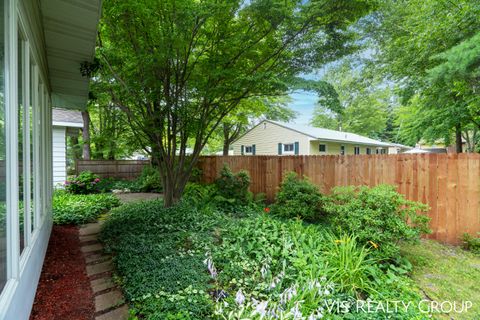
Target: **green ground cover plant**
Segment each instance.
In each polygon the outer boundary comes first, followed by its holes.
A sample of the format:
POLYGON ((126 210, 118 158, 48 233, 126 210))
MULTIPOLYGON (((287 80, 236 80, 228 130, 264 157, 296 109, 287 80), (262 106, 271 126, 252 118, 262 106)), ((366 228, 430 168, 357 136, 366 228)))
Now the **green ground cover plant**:
MULTIPOLYGON (((324 305, 325 301, 346 301, 352 303, 357 299, 404 299, 410 301, 419 301, 421 297, 414 284, 398 266, 384 266, 378 263, 370 247, 361 243, 355 235, 336 235, 333 228, 323 225, 308 224, 297 219, 281 219, 266 213, 259 207, 240 216, 208 204, 214 187, 208 187, 204 191, 194 183, 188 190, 185 199, 175 207, 165 208, 161 200, 136 203, 113 209, 103 228, 101 236, 107 251, 112 254, 118 283, 123 287, 126 297, 130 304, 132 318, 142 319, 276 319, 299 319, 300 314, 306 319, 383 319, 387 316, 381 312, 373 316, 351 310, 347 312, 328 312, 324 305)), ((421 319, 426 318, 413 309, 396 315, 395 319, 421 319)))
POLYGON ((81 224, 93 222, 102 214, 115 207, 120 205, 120 201, 116 196, 108 194, 93 194, 83 195, 71 194, 63 190, 57 190, 54 194, 52 206, 53 208, 53 222, 56 224, 81 224))

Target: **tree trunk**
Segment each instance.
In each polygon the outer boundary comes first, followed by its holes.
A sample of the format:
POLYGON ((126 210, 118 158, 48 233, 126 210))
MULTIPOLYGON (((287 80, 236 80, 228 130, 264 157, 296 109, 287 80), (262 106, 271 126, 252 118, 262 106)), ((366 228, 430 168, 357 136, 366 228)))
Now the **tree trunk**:
POLYGON ((230 143, 229 142, 227 139, 225 139, 223 145, 223 156, 228 156, 229 154, 230 143))
POLYGON ((456 153, 461 153, 463 152, 462 147, 462 136, 461 127, 458 123, 455 127, 456 143, 456 153))
POLYGON ((91 156, 90 141, 90 131, 89 133, 90 125, 90 119, 88 111, 82 111, 83 125, 82 135, 83 139, 83 159, 86 160, 90 160, 91 156))
POLYGON ((78 136, 71 136, 71 146, 73 150, 73 157, 75 161, 79 159, 82 156, 79 154, 79 150, 78 146, 79 142, 78 140, 78 136))

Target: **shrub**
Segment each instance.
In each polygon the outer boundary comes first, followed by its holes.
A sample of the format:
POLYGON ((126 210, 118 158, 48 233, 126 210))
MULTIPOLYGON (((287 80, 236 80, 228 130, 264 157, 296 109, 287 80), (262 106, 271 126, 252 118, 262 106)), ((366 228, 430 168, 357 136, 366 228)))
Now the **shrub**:
POLYGON ((97 219, 99 215, 106 212, 112 208, 118 206, 120 203, 118 199, 114 195, 102 194, 76 195, 61 191, 56 191, 53 198, 53 220, 55 224, 81 224, 93 222, 97 219))
POLYGON ((322 207, 323 198, 317 187, 306 178, 301 179, 295 172, 288 172, 285 176, 275 197, 275 203, 272 207, 272 212, 276 215, 286 218, 299 218, 311 221, 318 220, 322 213, 321 207, 322 207))
POLYGON ((247 171, 242 170, 235 174, 231 170, 225 163, 220 173, 220 177, 216 179, 215 184, 218 190, 217 191, 218 194, 226 199, 230 199, 236 201, 247 201, 249 196, 250 177, 247 171))
POLYGON ((101 180, 98 175, 94 174, 89 171, 83 171, 79 175, 69 179, 65 183, 65 190, 73 194, 89 194, 98 192, 97 185, 101 180))
POLYGON ((358 242, 362 245, 368 245, 373 248, 373 252, 380 258, 387 259, 393 258, 399 254, 399 242, 417 240, 422 233, 429 233, 428 227, 429 217, 419 214, 427 210, 427 206, 420 203, 406 200, 403 195, 399 194, 393 186, 381 185, 372 188, 364 187, 340 187, 334 188, 333 192, 324 206, 333 227, 338 233, 350 233, 358 236, 358 242))
POLYGON ((131 187, 132 191, 139 192, 161 192, 163 188, 159 169, 152 166, 145 166, 142 171, 141 175, 136 179, 134 183, 131 187))
POLYGON ((220 177, 215 182, 216 191, 213 200, 220 209, 234 211, 245 206, 247 206, 253 202, 253 196, 249 191, 250 181, 250 177, 247 171, 242 170, 235 174, 231 170, 227 165, 224 165, 220 173, 220 177))
POLYGON ((475 253, 480 254, 480 237, 475 237, 467 233, 464 233, 462 237, 462 246, 465 250, 469 250, 475 253))

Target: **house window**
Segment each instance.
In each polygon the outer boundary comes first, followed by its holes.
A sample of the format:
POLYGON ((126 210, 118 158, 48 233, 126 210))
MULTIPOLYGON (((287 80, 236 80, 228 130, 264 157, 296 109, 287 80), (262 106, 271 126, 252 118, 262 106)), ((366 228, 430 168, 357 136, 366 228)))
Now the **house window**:
POLYGON ((345 146, 341 145, 343 146, 340 146, 340 155, 345 155, 345 146))
POLYGON ((324 153, 326 153, 326 145, 324 144, 319 144, 319 152, 324 153))
POLYGON ((294 144, 292 143, 290 144, 284 144, 283 146, 284 150, 282 151, 287 152, 294 152, 294 144))
POLYGON ((253 153, 253 147, 251 146, 246 146, 245 149, 245 153, 249 153, 249 154, 253 153))
POLYGON ((380 150, 380 154, 386 154, 387 152, 386 153, 387 150, 383 148, 381 149, 380 150))
POLYGON ((368 148, 367 146, 366 150, 366 154, 369 155, 371 154, 371 148, 368 148))
POLYGON ((360 147, 354 147, 354 153, 355 155, 359 155, 360 153, 360 147))

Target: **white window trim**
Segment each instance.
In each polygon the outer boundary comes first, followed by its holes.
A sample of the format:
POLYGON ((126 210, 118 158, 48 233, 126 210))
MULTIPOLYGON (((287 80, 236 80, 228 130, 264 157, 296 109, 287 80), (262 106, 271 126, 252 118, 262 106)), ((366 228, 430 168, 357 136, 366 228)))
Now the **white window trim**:
POLYGON ((359 146, 354 146, 354 155, 360 155, 361 153, 361 147, 359 146), (358 148, 358 153, 356 153, 356 149, 358 148))
POLYGON ((344 145, 340 145, 340 150, 339 154, 342 155, 346 155, 347 153, 346 146, 344 145), (342 151, 342 147, 343 149, 343 154, 342 151))
POLYGON ((282 154, 287 155, 294 155, 295 153, 295 143, 283 143, 282 146, 282 154), (286 151, 285 148, 286 145, 291 145, 293 146, 293 150, 291 151, 286 151))
POLYGON ((244 146, 244 154, 247 155, 247 154, 249 155, 253 155, 253 145, 247 145, 249 146, 244 146), (246 150, 248 149, 246 148, 251 148, 251 151, 250 152, 246 150))

